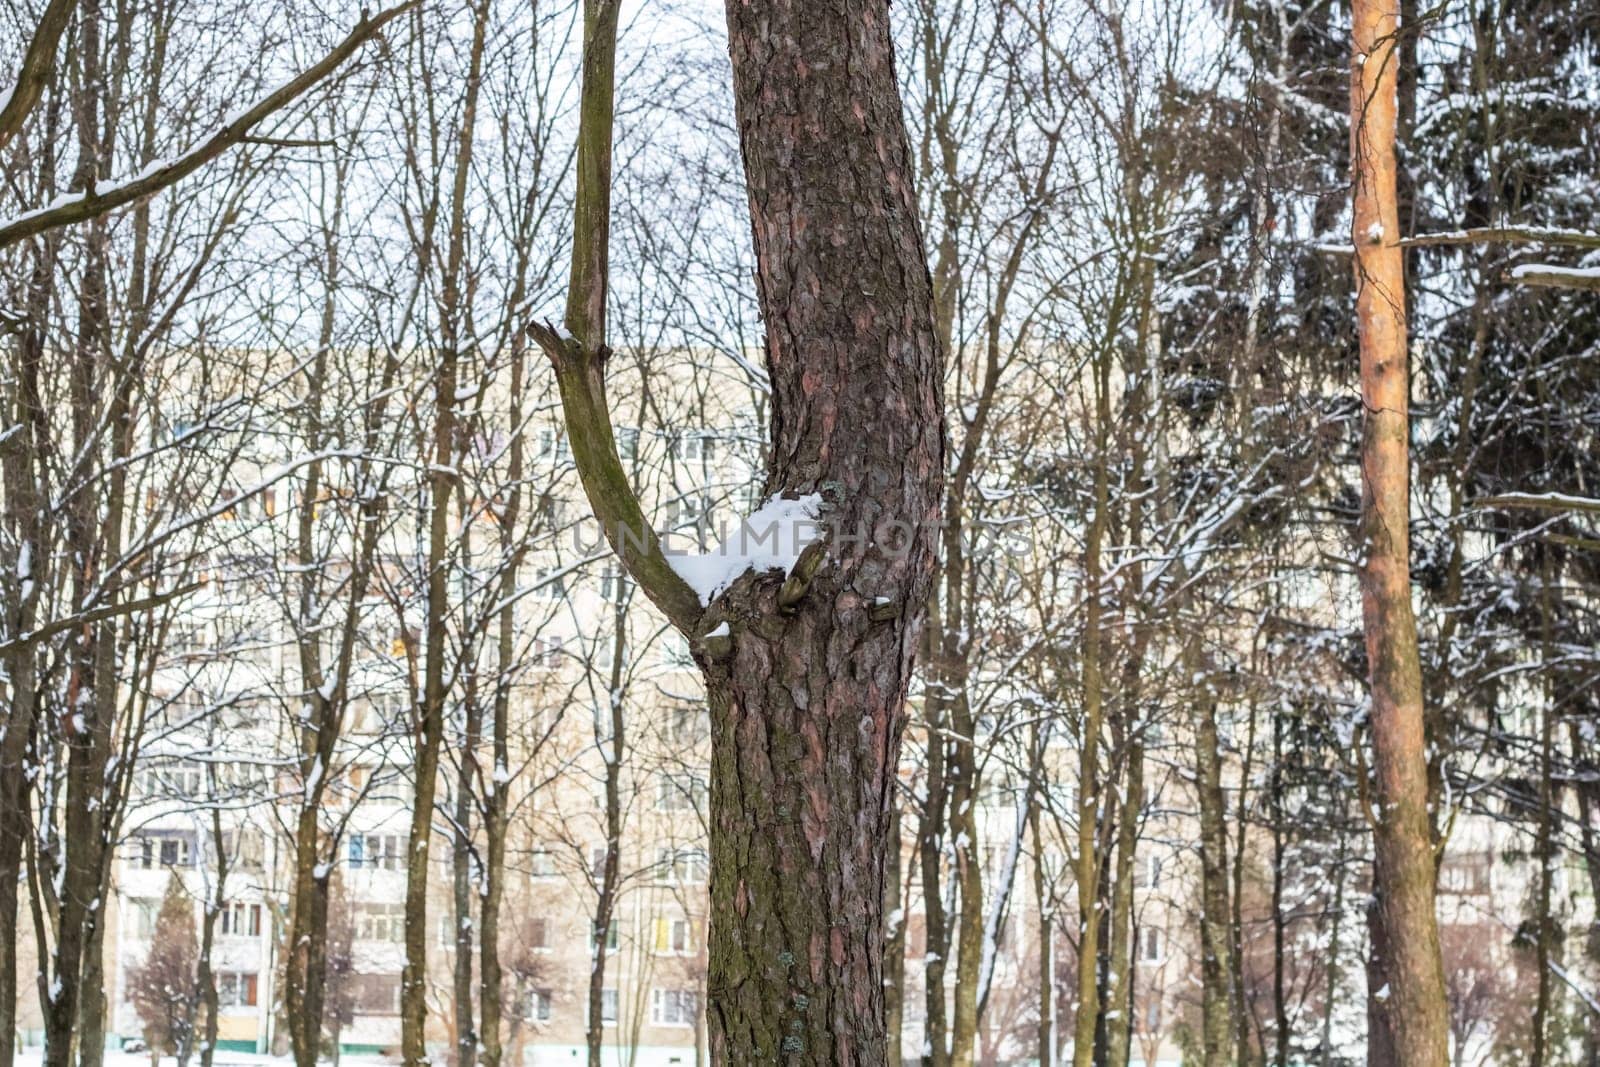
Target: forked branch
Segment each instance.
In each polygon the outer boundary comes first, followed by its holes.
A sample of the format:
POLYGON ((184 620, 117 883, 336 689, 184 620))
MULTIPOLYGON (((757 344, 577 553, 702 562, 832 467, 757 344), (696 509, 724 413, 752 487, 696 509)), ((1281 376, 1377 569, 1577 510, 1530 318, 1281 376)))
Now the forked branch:
POLYGON ((585 0, 582 70, 573 241, 564 330, 547 323, 531 323, 527 331, 550 359, 556 374, 572 456, 595 517, 622 564, 648 598, 685 634, 692 634, 703 612, 698 595, 672 567, 641 507, 618 456, 605 385, 605 368, 610 353, 606 339, 615 59, 619 0, 585 0))
POLYGON ((617 452, 605 387, 605 365, 610 351, 603 346, 587 347, 575 335, 545 323, 533 323, 527 330, 548 356, 555 370, 571 452, 587 498, 608 542, 645 595, 684 633, 691 634, 703 611, 697 594, 672 567, 633 490, 617 452))

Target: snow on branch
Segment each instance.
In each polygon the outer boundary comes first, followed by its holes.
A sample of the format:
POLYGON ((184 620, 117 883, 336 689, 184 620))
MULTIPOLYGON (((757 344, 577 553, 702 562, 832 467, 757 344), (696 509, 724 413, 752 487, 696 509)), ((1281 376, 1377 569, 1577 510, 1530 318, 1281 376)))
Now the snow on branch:
POLYGON ((1567 510, 1600 514, 1600 499, 1583 497, 1553 492, 1540 494, 1532 493, 1507 493, 1480 499, 1477 504, 1485 507, 1567 510))
POLYGON ((1513 268, 1509 274, 1511 280, 1525 285, 1600 291, 1600 267, 1566 267, 1548 264, 1524 264, 1513 268))
POLYGON ((421 0, 408 0, 371 17, 364 16, 351 31, 328 55, 247 109, 230 118, 221 129, 177 157, 152 161, 134 176, 109 186, 60 194, 48 204, 0 224, 0 248, 55 228, 76 224, 113 211, 169 187, 221 155, 226 149, 249 139, 251 129, 267 117, 289 105, 326 78, 387 23, 416 5, 421 0))
POLYGON ((1584 248, 1600 248, 1600 232, 1535 227, 1503 226, 1499 227, 1484 227, 1417 235, 1403 239, 1400 245, 1407 247, 1492 243, 1515 244, 1544 244, 1584 248))

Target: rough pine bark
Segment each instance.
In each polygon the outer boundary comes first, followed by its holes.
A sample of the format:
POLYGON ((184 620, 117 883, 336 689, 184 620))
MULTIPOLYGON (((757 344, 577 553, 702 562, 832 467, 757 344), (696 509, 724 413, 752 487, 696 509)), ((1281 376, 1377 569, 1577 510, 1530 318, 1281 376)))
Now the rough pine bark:
POLYGON ((605 392, 605 323, 616 0, 587 0, 572 267, 564 329, 530 322, 529 331, 553 362, 575 464, 596 517, 640 590, 687 636, 706 677, 712 724, 707 1032, 713 1064, 773 1063, 879 1067, 887 1062, 884 998, 885 887, 893 842, 890 817, 909 680, 933 583, 943 478, 942 361, 894 64, 886 0, 835 0, 824 4, 730 0, 727 9, 737 114, 746 173, 771 390, 772 441, 765 490, 770 497, 822 496, 826 533, 787 574, 746 574, 707 606, 675 571, 645 518, 618 457, 605 392))
POLYGON ((1375 814, 1375 893, 1385 948, 1386 1005, 1396 1059, 1409 1067, 1442 1067, 1447 1061, 1447 1008, 1434 901, 1434 866, 1429 817, 1421 673, 1410 589, 1408 515, 1408 388, 1404 279, 1396 193, 1397 25, 1395 6, 1374 0, 1352 0, 1351 144, 1354 196, 1352 223, 1363 408, 1361 543, 1360 579, 1370 682, 1375 814))
POLYGON ((886 0, 730 3, 727 16, 773 400, 773 449, 766 490, 781 495, 823 494, 830 531, 827 553, 798 603, 781 611, 774 578, 744 579, 710 613, 731 620, 733 646, 723 658, 703 654, 714 727, 711 785, 711 899, 708 1026, 714 1064, 885 1064, 883 910, 892 799, 912 663, 934 572, 943 465, 942 362, 899 96, 886 0))

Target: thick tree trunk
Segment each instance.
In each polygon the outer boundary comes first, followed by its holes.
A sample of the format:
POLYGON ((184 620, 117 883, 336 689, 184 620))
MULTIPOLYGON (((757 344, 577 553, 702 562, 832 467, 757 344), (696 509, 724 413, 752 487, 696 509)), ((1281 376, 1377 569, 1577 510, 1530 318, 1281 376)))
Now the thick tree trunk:
POLYGON ((1404 281, 1396 193, 1396 16, 1394 7, 1374 0, 1354 0, 1351 93, 1351 138, 1354 197, 1352 225, 1364 419, 1362 451, 1361 586, 1370 683, 1375 801, 1375 878, 1379 915, 1387 942, 1386 975, 1395 1052, 1406 1067, 1443 1067, 1448 1058, 1447 1008, 1436 921, 1421 678, 1409 575, 1408 489, 1408 387, 1404 281))
POLYGON ((711 792, 712 899, 708 1023, 714 1064, 780 1063, 875 1067, 887 1061, 883 1008, 883 912, 890 820, 907 688, 933 575, 943 467, 942 366, 898 91, 886 0, 839 0, 821 5, 733 0, 727 7, 736 101, 753 226, 773 404, 774 449, 766 489, 784 495, 823 494, 830 532, 827 557, 790 611, 780 610, 775 580, 743 579, 712 610, 733 623, 731 655, 704 659, 714 726, 711 792))
POLYGON ((706 608, 652 536, 617 455, 604 386, 607 247, 616 3, 587 0, 573 257, 564 330, 535 322, 529 330, 553 362, 574 458, 595 516, 641 590, 686 634, 706 675, 712 726, 707 1032, 713 1064, 783 1063, 878 1067, 888 1059, 884 1017, 884 907, 892 804, 908 686, 935 568, 943 469, 942 362, 895 71, 886 0, 840 0, 824 5, 730 0, 727 10, 736 104, 752 219, 771 398, 773 441, 765 488, 769 496, 821 496, 826 530, 783 581, 769 574, 743 575, 706 608))

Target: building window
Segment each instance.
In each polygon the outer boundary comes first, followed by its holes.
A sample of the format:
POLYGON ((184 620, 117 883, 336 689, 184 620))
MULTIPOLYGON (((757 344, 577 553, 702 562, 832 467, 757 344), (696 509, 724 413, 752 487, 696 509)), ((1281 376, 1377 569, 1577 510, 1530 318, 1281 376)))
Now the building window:
POLYGON ((196 761, 178 760, 162 763, 142 769, 138 774, 136 790, 141 796, 154 797, 192 799, 204 795, 205 767, 196 761))
MULTIPOLYGON (((605 929, 605 946, 608 953, 617 951, 619 947, 621 922, 619 918, 613 917, 605 929)), ((591 948, 599 944, 601 928, 597 922, 591 922, 591 948)))
POLYGON ((707 881, 709 865, 707 852, 699 849, 684 849, 660 848, 657 852, 657 877, 661 882, 669 884, 703 884, 707 881))
POLYGON ((1158 858, 1147 856, 1137 863, 1135 869, 1135 885, 1139 888, 1157 888, 1160 882, 1161 870, 1161 863, 1158 858))
POLYGON ((1467 856, 1447 857, 1441 865, 1439 873, 1439 888, 1441 893, 1463 896, 1484 896, 1490 893, 1490 880, 1491 858, 1488 853, 1467 856))
POLYGON ((706 800, 707 790, 705 779, 696 775, 664 774, 657 777, 656 810, 660 812, 677 813, 691 813, 702 809, 706 800))
POLYGON ((657 916, 654 921, 654 952, 658 955, 690 955, 693 951, 692 925, 689 919, 680 917, 657 916))
POLYGON ((249 903, 234 901, 226 904, 219 917, 223 935, 256 937, 260 935, 261 927, 262 906, 257 903, 249 903))
POLYGON ((694 1026, 696 1018, 698 995, 694 990, 672 989, 654 989, 652 993, 651 1020, 654 1025, 667 1026, 694 1026))
POLYGON ((600 575, 600 595, 606 602, 617 603, 626 599, 631 585, 621 568, 616 563, 608 563, 600 575))
POLYGON ((539 988, 528 991, 524 1009, 524 1019, 529 1022, 550 1022, 552 1015, 552 1006, 551 995, 548 989, 539 988))
POLYGON ((565 464, 570 458, 569 442, 561 431, 551 426, 538 430, 538 456, 540 460, 555 465, 565 464))
POLYGON ((532 852, 530 858, 530 872, 532 877, 539 878, 551 878, 557 874, 555 859, 553 852, 548 847, 539 847, 532 852))
POLYGON ((705 708, 696 704, 675 704, 668 711, 668 727, 671 740, 678 745, 695 745, 709 738, 710 729, 709 716, 705 708))
POLYGON ((618 427, 615 431, 615 440, 620 460, 631 461, 637 458, 640 435, 640 431, 633 427, 618 427))
POLYGON ((237 1007, 253 1007, 257 1005, 258 983, 257 974, 253 973, 223 971, 217 974, 217 984, 219 1003, 222 1008, 237 1007))
POLYGON ((530 644, 529 662, 531 666, 544 670, 553 670, 558 668, 562 663, 563 643, 562 637, 534 637, 530 644))
POLYGON ((566 596, 565 581, 567 568, 558 566, 536 567, 532 594, 536 599, 552 602, 560 602, 566 596))
POLYGON ((357 974, 354 981, 355 993, 354 999, 357 1014, 368 1015, 398 1015, 400 1010, 400 976, 391 974, 357 974))
POLYGON ((601 1021, 605 1024, 616 1024, 618 1017, 618 991, 614 988, 603 988, 601 994, 601 1021))
POLYGON ((709 498, 693 494, 689 494, 667 501, 665 506, 666 522, 666 532, 689 532, 688 527, 697 534, 704 532, 700 529, 706 522, 709 515, 711 503, 709 498))
POLYGON ((184 867, 192 866, 194 861, 194 842, 191 834, 160 834, 152 833, 139 836, 134 860, 135 866, 145 869, 184 867))
POLYGON ((223 843, 225 854, 230 858, 234 866, 244 871, 261 871, 264 865, 265 851, 265 843, 263 833, 250 827, 236 831, 225 831, 223 843))
POLYGON ((145 898, 136 898, 131 901, 130 927, 135 938, 146 941, 152 937, 160 904, 160 900, 145 898))
POLYGON ((546 493, 540 496, 538 503, 539 516, 546 530, 559 530, 566 525, 566 505, 563 499, 551 493, 546 493))
POLYGON ((688 462, 696 462, 708 465, 714 462, 717 454, 717 439, 714 435, 703 432, 691 432, 674 435, 669 441, 669 453, 672 458, 688 462))
POLYGON ((350 837, 347 849, 349 867, 356 869, 379 869, 395 871, 404 869, 404 838, 397 834, 355 834, 350 837))
POLYGON ((686 638, 675 630, 668 630, 662 635, 659 654, 662 665, 670 669, 693 669, 696 665, 686 638))
POLYGON ((528 947, 534 951, 543 952, 549 951, 551 947, 551 936, 550 919, 543 917, 537 917, 526 920, 524 927, 524 939, 528 947))
POLYGON ((361 904, 356 907, 356 939, 362 941, 385 942, 401 942, 404 937, 404 905, 397 903, 380 904, 361 904))
POLYGON ((1157 928, 1146 928, 1141 934, 1141 958, 1144 962, 1153 964, 1162 962, 1164 958, 1164 941, 1163 932, 1157 928))

